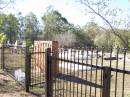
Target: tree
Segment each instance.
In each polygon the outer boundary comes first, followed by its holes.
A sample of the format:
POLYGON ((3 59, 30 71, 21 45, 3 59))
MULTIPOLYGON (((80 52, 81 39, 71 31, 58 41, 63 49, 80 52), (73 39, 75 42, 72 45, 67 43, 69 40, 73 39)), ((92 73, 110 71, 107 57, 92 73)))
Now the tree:
POLYGON ((89 47, 92 43, 92 42, 89 37, 90 36, 85 35, 84 31, 78 26, 75 26, 67 21, 67 19, 62 16, 58 11, 52 9, 48 9, 50 10, 47 10, 46 14, 42 17, 44 24, 44 38, 48 40, 54 40, 52 39, 59 41, 60 45, 63 46, 73 46, 71 45, 75 46, 74 45, 78 46, 85 45, 89 45, 89 47))
POLYGON ((36 41, 38 34, 39 36, 39 21, 37 19, 36 15, 31 12, 32 13, 30 13, 24 17, 24 36, 26 41, 29 41, 27 43, 31 44, 30 43, 32 44, 34 41, 35 39, 36 41))
MULTIPOLYGON (((118 31, 122 36, 124 38, 128 45, 129 47, 130 41, 130 31, 128 30, 121 29, 117 29, 115 30, 119 30, 118 31)), ((115 46, 124 47, 125 47, 124 43, 118 38, 120 37, 115 37, 115 46)))
POLYGON ((94 40, 96 36, 100 31, 100 28, 95 22, 91 21, 92 22, 88 22, 83 28, 85 35, 91 39, 91 41, 95 41, 94 40))
POLYGON ((105 32, 101 32, 97 34, 94 40, 94 44, 97 46, 102 47, 103 46, 107 48, 109 48, 111 46, 115 46, 114 42, 115 44, 115 36, 112 35, 112 34, 105 32))
POLYGON ((0 15, 0 21, 1 19, 0 24, 0 28, 1 32, 2 32, 6 35, 8 40, 9 40, 10 43, 15 43, 15 41, 16 41, 19 30, 19 25, 18 27, 19 24, 17 19, 14 15, 10 14, 9 15, 1 14, 0 15))
POLYGON ((122 20, 120 18, 118 22, 117 19, 114 18, 119 14, 116 13, 118 13, 122 10, 117 8, 112 9, 108 8, 111 0, 79 0, 80 3, 84 5, 88 10, 89 8, 89 12, 93 14, 95 14, 101 18, 110 28, 111 29, 111 33, 112 33, 116 36, 122 41, 125 46, 125 47, 130 48, 128 44, 128 43, 116 29, 115 31, 115 24, 119 26, 122 20), (106 15, 107 16, 110 16, 111 14, 112 18, 111 20, 107 19, 106 15))
POLYGON ((20 11, 17 15, 17 17, 19 24, 19 31, 18 38, 20 41, 24 40, 24 32, 25 28, 24 23, 24 17, 23 17, 21 12, 20 11))
POLYGON ((84 29, 82 29, 79 27, 75 27, 76 31, 75 29, 76 40, 76 44, 74 45, 79 46, 92 46, 93 45, 93 41, 92 40, 89 36, 89 35, 85 33, 84 29))
POLYGON ((44 25, 44 38, 50 40, 51 40, 54 35, 56 34, 60 34, 66 32, 68 32, 68 30, 73 30, 69 27, 72 27, 72 25, 68 23, 67 19, 63 17, 62 16, 58 11, 51 9, 49 9, 49 11, 48 9, 46 13, 42 18, 44 25))

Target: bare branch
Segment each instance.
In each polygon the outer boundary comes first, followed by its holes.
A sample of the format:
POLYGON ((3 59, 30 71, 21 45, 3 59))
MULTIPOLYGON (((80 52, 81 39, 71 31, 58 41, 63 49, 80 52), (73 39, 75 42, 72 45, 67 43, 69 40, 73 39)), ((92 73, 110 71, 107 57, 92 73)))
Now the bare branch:
POLYGON ((9 6, 9 3, 10 5, 13 1, 14 0, 9 0, 9 1, 3 4, 0 4, 5 6, 1 7, 0 5, 0 10, 1 10, 9 6))
POLYGON ((94 13, 107 23, 110 27, 112 31, 113 34, 121 39, 121 41, 126 45, 124 46, 128 46, 127 42, 125 40, 118 32, 119 31, 115 31, 111 23, 102 15, 93 8, 90 6, 92 5, 90 5, 88 0, 82 1, 84 0, 80 0, 81 4, 85 5, 87 7, 94 13), (86 2, 85 3, 85 1, 86 1, 86 2))

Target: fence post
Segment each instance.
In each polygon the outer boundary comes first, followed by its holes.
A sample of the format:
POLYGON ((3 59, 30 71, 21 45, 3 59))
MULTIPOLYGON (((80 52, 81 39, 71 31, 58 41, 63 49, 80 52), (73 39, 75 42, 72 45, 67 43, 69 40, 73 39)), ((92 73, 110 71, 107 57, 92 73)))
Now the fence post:
POLYGON ((4 65, 4 45, 2 43, 1 52, 1 67, 4 71, 5 66, 4 65))
POLYGON ((26 54, 25 59, 25 82, 26 92, 29 92, 29 88, 31 79, 31 55, 29 51, 29 47, 26 47, 26 49, 25 56, 26 54))
POLYGON ((47 48, 46 51, 46 57, 45 62, 46 62, 45 66, 45 70, 46 74, 45 73, 46 81, 46 97, 53 97, 53 76, 52 71, 53 73, 52 69, 53 71, 52 67, 53 69, 52 64, 52 59, 51 52, 51 48, 47 48))
POLYGON ((103 88, 102 97, 110 97, 110 89, 111 75, 111 68, 109 67, 104 67, 103 70, 103 88))

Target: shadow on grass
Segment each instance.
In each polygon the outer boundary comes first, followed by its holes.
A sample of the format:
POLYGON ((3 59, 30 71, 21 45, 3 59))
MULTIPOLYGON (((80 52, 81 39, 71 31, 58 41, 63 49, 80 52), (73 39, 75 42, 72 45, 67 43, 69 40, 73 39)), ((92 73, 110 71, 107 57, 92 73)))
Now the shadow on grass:
POLYGON ((69 75, 62 74, 58 74, 57 78, 63 80, 69 81, 80 84, 87 85, 92 86, 90 87, 102 88, 102 86, 91 82, 78 77, 73 76, 69 75))

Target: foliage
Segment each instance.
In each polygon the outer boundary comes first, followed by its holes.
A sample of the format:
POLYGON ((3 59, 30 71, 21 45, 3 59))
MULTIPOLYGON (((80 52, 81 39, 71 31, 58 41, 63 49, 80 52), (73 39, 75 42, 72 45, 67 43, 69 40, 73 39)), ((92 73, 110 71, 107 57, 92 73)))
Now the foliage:
POLYGON ((10 43, 14 43, 16 41, 19 30, 18 24, 19 25, 17 18, 13 15, 11 14, 7 15, 3 14, 0 14, 0 21, 1 19, 0 24, 0 30, 6 35, 8 40, 9 40, 10 43))
POLYGON ((93 44, 90 42, 92 42, 89 36, 85 35, 83 30, 79 27, 77 25, 77 27, 72 24, 69 23, 66 18, 65 18, 57 11, 52 9, 48 9, 50 10, 47 10, 46 14, 42 17, 44 24, 44 39, 50 40, 54 40, 52 39, 59 41, 60 45, 63 46, 81 45, 89 45, 93 44))
POLYGON ((79 28, 75 28, 77 29, 75 33, 76 37, 77 42, 76 40, 76 46, 92 46, 93 45, 93 41, 92 40, 89 36, 89 35, 85 33, 83 29, 79 28))
MULTIPOLYGON (((115 29, 117 30, 118 30, 118 31, 125 41, 127 44, 129 48, 130 33, 129 30, 119 29, 115 29)), ((115 46, 124 47, 128 48, 127 47, 122 41, 121 41, 119 37, 115 37, 115 46)))
POLYGON ((65 19, 67 18, 62 17, 62 16, 58 11, 50 9, 49 11, 48 9, 46 13, 42 18, 44 25, 44 38, 49 40, 53 39, 52 38, 55 34, 59 34, 64 33, 69 31, 67 30, 71 30, 71 24, 69 24, 67 20, 65 19))
POLYGON ((21 12, 18 12, 16 15, 17 18, 19 23, 19 27, 18 40, 24 40, 24 28, 25 30, 24 21, 24 15, 23 17, 21 12))
POLYGON ((102 33, 98 33, 98 36, 97 34, 94 40, 94 44, 97 46, 102 47, 103 46, 107 48, 113 46, 114 46, 115 41, 114 43, 114 38, 110 33, 104 32, 105 33, 100 32, 102 33))
POLYGON ((37 36, 39 32, 39 23, 35 14, 31 13, 28 14, 28 15, 24 17, 24 34, 25 40, 29 41, 29 45, 31 41, 32 45, 33 43, 33 41, 37 39, 37 36))
POLYGON ((130 46, 130 40, 129 38, 128 42, 129 48, 130 46))
POLYGON ((6 35, 4 33, 0 33, 0 44, 4 43, 7 39, 6 35))
POLYGON ((89 38, 93 40, 95 39, 96 35, 100 32, 100 28, 96 23, 92 21, 93 22, 88 22, 83 28, 83 29, 86 34, 86 36, 87 34, 89 38))
POLYGON ((29 39, 26 39, 26 46, 28 46, 28 47, 32 46, 32 42, 31 39, 27 38, 29 39))
MULTIPOLYGON (((103 46, 108 47, 112 45, 113 46, 118 47, 116 46, 123 47, 130 47, 130 30, 121 28, 116 28, 115 26, 117 25, 113 25, 111 24, 113 23, 106 19, 102 11, 106 12, 106 10, 103 10, 106 9, 107 8, 109 4, 108 0, 102 2, 98 2, 102 0, 98 0, 95 1, 91 0, 80 0, 82 4, 83 4, 89 8, 90 10, 91 11, 99 16, 107 22, 110 27, 102 27, 97 24, 94 20, 90 22, 86 23, 86 25, 81 28, 80 26, 76 26, 68 22, 66 18, 62 16, 63 15, 56 10, 52 9, 48 9, 46 13, 42 16, 43 24, 44 29, 41 32, 40 24, 35 14, 31 13, 30 13, 24 17, 21 13, 18 13, 18 14, 17 18, 15 15, 11 14, 0 14, 0 29, 2 36, 0 37, 7 37, 4 39, 5 38, 0 38, 2 42, 8 40, 9 40, 10 43, 15 43, 16 40, 20 41, 22 40, 26 41, 27 46, 31 46, 32 45, 34 40, 40 39, 50 40, 54 40, 58 41, 60 46, 103 46), (99 9, 97 11, 96 7, 96 5, 99 9), (106 4, 107 5, 103 5, 103 2, 106 4), (99 13, 96 12, 99 11, 99 13), (87 2, 90 1, 92 2, 87 2), (100 8, 105 8, 103 9, 100 8)), ((111 10, 110 9, 108 13, 110 13, 113 15, 113 19, 115 20, 114 16, 118 15, 111 10)), ((117 12, 118 12, 117 8, 116 11, 117 12)))

